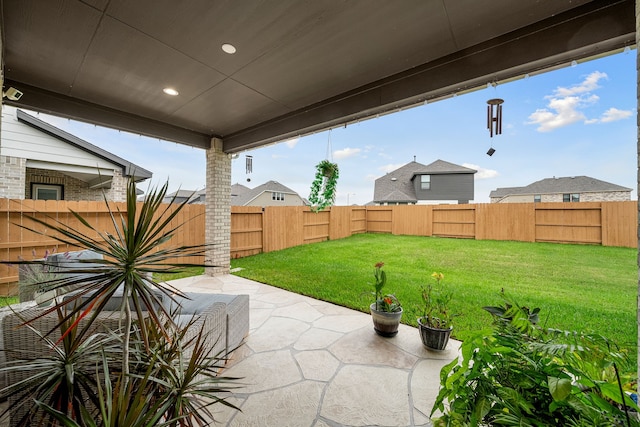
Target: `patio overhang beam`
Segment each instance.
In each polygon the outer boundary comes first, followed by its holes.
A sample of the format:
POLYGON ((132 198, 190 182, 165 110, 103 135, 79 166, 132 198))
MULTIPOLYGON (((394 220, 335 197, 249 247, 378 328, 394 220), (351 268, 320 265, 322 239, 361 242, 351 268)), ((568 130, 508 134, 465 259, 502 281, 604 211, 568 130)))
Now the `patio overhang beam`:
POLYGON ((210 148, 212 135, 205 134, 159 121, 136 115, 77 99, 12 80, 4 80, 5 87, 13 87, 29 95, 20 97, 19 102, 15 102, 7 98, 3 99, 2 103, 70 119, 79 120, 102 126, 175 142, 199 148, 206 149, 210 148))
POLYGON ((635 44, 635 16, 634 1, 619 1, 603 6, 603 2, 594 2, 565 14, 560 14, 534 25, 458 52, 423 65, 279 117, 239 132, 223 136, 224 151, 232 153, 313 133, 366 119, 381 114, 397 111, 447 96, 484 87, 491 82, 517 79, 530 73, 600 55, 635 44))

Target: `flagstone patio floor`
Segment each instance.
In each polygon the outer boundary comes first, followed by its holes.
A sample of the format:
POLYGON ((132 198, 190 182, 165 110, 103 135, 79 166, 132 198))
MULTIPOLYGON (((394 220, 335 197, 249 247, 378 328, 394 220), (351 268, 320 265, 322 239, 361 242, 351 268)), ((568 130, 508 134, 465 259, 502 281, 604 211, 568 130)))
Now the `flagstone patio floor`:
POLYGON ((432 426, 429 414, 438 391, 440 369, 457 355, 459 342, 451 340, 444 352, 427 351, 423 346, 416 328, 401 324, 398 336, 391 338, 381 338, 374 333, 370 315, 232 275, 218 277, 199 276, 171 281, 173 285, 184 291, 250 295, 250 332, 243 345, 234 352, 223 375, 244 377, 230 401, 241 408, 241 412, 218 405, 214 407, 216 425, 232 427, 255 426, 335 427, 343 426, 432 426))
MULTIPOLYGON (((392 338, 382 338, 374 333, 370 315, 232 275, 217 277, 199 276, 171 281, 172 285, 185 292, 203 292, 250 295, 250 331, 243 345, 234 352, 222 374, 243 378, 229 401, 239 407, 240 412, 218 404, 213 407, 215 426, 235 427, 252 426, 266 427, 411 426, 432 426, 429 415, 438 391, 440 368, 456 356, 460 343, 452 339, 444 352, 427 351, 423 346, 416 328, 401 324, 398 335, 392 338)), ((0 426, 8 425, 7 419, 2 419, 0 426)))

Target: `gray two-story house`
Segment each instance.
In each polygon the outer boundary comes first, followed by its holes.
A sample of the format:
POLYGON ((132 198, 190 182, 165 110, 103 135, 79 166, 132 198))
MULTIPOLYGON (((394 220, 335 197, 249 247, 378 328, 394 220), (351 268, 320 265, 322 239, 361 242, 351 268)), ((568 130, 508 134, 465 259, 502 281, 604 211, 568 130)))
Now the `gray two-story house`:
POLYGON ((374 204, 381 205, 406 204, 415 204, 421 201, 455 201, 460 204, 468 203, 474 199, 474 175, 477 171, 472 169, 441 160, 437 160, 428 165, 419 164, 415 160, 375 180, 374 192, 374 204))

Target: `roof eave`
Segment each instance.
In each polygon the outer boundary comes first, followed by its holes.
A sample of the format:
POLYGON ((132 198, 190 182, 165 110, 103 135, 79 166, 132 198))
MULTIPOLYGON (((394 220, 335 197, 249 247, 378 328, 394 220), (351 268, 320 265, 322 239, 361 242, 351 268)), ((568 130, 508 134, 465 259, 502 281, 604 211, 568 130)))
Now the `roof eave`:
POLYGON ((85 151, 109 161, 121 167, 125 176, 131 176, 135 182, 140 182, 152 177, 153 173, 116 155, 100 148, 80 138, 41 120, 17 108, 16 116, 19 121, 54 137, 62 140, 85 151))

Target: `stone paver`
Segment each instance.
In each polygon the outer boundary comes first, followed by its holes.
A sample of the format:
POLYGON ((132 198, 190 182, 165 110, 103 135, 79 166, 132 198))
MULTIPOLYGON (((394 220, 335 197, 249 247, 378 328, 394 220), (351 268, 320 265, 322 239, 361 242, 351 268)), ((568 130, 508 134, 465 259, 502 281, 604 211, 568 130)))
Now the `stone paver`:
POLYGON ((405 426, 411 424, 411 414, 409 402, 408 383, 408 371, 394 368, 387 367, 360 365, 345 365, 329 385, 322 404, 321 415, 326 418, 342 425, 359 426, 377 425, 392 426, 405 426))
POLYGON ((331 353, 325 350, 318 350, 314 351, 306 351, 295 354, 295 357, 302 370, 304 377, 307 379, 322 381, 330 381, 333 376, 335 375, 340 363, 331 353))

